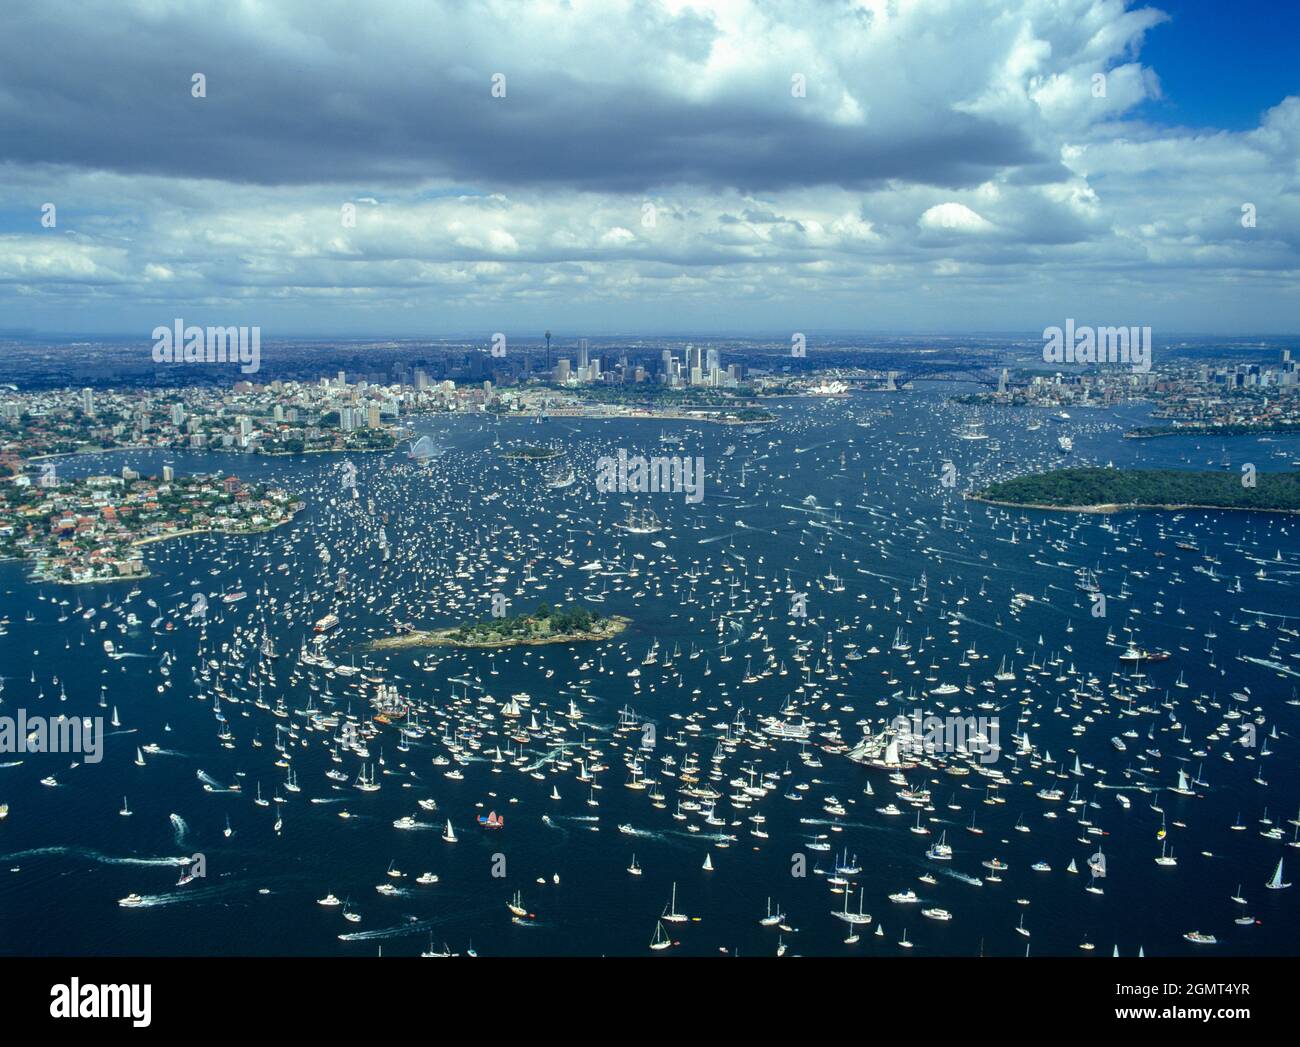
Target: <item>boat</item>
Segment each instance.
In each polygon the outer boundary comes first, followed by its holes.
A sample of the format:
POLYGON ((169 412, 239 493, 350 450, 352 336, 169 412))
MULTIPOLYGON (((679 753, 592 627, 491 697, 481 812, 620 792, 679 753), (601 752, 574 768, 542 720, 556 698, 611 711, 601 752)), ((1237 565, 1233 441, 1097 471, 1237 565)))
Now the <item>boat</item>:
POLYGON ((450 819, 448 819, 446 823, 444 831, 442 835, 442 839, 447 842, 458 842, 450 819))
POLYGON ((670 902, 661 918, 662 920, 670 922, 685 922, 689 919, 686 915, 678 913, 675 908, 676 890, 676 884, 675 881, 672 886, 670 902))
POLYGON ((1273 877, 1264 885, 1269 889, 1277 890, 1289 888, 1292 885, 1288 882, 1283 882, 1283 859, 1280 858, 1274 872, 1273 877))
POLYGON ((1217 944, 1217 940, 1215 936, 1197 931, 1190 931, 1183 935, 1185 940, 1198 944, 1217 944))
POLYGON ((649 946, 653 950, 661 950, 669 948, 672 943, 666 932, 662 921, 657 921, 655 933, 649 946))
POLYGON ((863 911, 864 889, 860 889, 859 898, 859 910, 855 913, 848 910, 849 891, 844 891, 844 907, 843 911, 833 910, 832 915, 850 924, 865 924, 871 922, 871 916, 863 911))
POLYGON ((136 907, 145 903, 143 897, 135 893, 131 893, 117 902, 121 907, 136 907))
POLYGON ((615 525, 619 529, 631 534, 649 534, 656 533, 665 529, 657 516, 652 510, 646 509, 639 511, 630 508, 625 521, 615 525))
POLYGON ((335 614, 330 613, 316 621, 313 628, 316 633, 324 633, 336 627, 340 623, 338 618, 335 614))
POLYGON ((785 918, 779 907, 774 914, 772 910, 770 896, 767 900, 767 913, 759 922, 761 926, 775 926, 780 924, 785 918))
POLYGON ((1162 662, 1172 657, 1168 651, 1154 650, 1148 650, 1131 645, 1118 657, 1120 661, 1125 663, 1156 662, 1162 662))

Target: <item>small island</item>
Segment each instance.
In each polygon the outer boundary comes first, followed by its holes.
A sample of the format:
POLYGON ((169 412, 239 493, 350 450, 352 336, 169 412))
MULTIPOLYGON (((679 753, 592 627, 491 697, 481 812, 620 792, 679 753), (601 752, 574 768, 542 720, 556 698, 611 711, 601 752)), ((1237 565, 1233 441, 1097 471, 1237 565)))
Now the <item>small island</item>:
POLYGON ((1257 473, 1254 486, 1244 486, 1241 471, 1199 472, 1180 470, 1129 470, 1095 467, 1078 467, 1033 474, 994 484, 968 496, 973 500, 1009 507, 1105 513, 1147 509, 1223 509, 1285 512, 1300 512, 1300 473, 1257 473))
POLYGON ((491 618, 444 629, 429 631, 412 630, 399 635, 376 640, 369 645, 370 650, 389 650, 428 646, 451 646, 461 648, 496 648, 520 645, 538 645, 608 640, 622 632, 631 620, 621 616, 599 617, 583 606, 553 609, 544 604, 530 614, 509 617, 491 618))

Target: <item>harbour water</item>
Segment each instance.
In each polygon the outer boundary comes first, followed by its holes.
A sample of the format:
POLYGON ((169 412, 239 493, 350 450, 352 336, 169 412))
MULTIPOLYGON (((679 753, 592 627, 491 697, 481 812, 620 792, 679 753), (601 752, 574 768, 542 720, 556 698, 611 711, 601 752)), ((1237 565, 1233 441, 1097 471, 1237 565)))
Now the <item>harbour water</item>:
POLYGON ((9 954, 415 955, 423 951, 510 955, 646 954, 673 891, 683 921, 664 924, 673 954, 964 955, 1137 954, 1287 954, 1300 933, 1295 890, 1264 888, 1280 859, 1299 876, 1297 522, 1279 513, 1144 512, 1111 516, 1019 511, 963 500, 962 491, 1063 460, 1059 436, 1071 438, 1071 461, 1122 466, 1283 469, 1300 457, 1300 437, 1123 440, 1123 431, 1148 419, 1142 406, 1080 410, 1058 422, 1041 410, 957 406, 946 400, 959 387, 933 384, 910 394, 783 400, 773 426, 644 421, 416 419, 438 453, 271 458, 217 453, 117 453, 61 459, 63 475, 218 471, 280 484, 309 502, 290 526, 256 537, 194 536, 147 546, 148 579, 82 586, 32 584, 22 563, 0 563, 0 715, 105 716, 105 758, 73 767, 66 754, 0 757, 0 951, 9 954), (632 622, 608 642, 485 650, 365 648, 403 622, 428 629, 491 616, 494 593, 516 614, 575 601, 632 622), (845 752, 898 714, 998 715, 1001 784, 955 756, 901 772, 910 791, 845 752), (703 458, 704 497, 597 491, 596 461, 618 453, 703 458), (404 721, 376 725, 371 700, 380 679, 412 710, 404 721), (501 449, 522 442, 555 444, 565 453, 553 463, 506 460, 501 449), (808 740, 778 739, 762 727, 766 718, 810 724, 808 740), (1104 617, 1077 582, 1091 570, 1106 597, 1104 617), (1171 656, 1147 665, 1120 661, 1129 645, 1171 656), (650 511, 663 529, 635 534, 618 526, 650 511), (682 809, 689 778, 718 793, 682 809), (184 859, 200 854, 205 874, 178 886, 184 859), (846 906, 872 915, 847 944, 846 906), (349 718, 375 735, 354 746, 342 730, 349 718), (317 645, 313 623, 332 612, 340 623, 317 645), (948 861, 925 857, 941 833, 954 850, 948 861), (501 711, 512 695, 524 695, 517 721, 501 711), (1088 860, 1104 852, 1106 876, 1090 877, 1088 860), (785 927, 759 925, 770 901, 785 927), (1217 938, 1213 946, 1185 940, 1194 929, 1217 938), (911 887, 918 904, 888 900, 911 887), (518 891, 526 917, 506 909, 518 891))

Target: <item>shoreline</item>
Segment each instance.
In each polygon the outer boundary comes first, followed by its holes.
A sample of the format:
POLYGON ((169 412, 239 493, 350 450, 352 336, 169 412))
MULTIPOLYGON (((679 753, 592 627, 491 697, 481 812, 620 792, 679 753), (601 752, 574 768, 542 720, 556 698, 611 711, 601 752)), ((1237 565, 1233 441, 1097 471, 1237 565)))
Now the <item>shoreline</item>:
POLYGON ((1300 435, 1300 425, 1267 427, 1240 431, 1224 431, 1224 427, 1158 427, 1159 431, 1151 432, 1141 432, 1137 430, 1130 430, 1123 433, 1123 439, 1152 439, 1179 436, 1218 437, 1224 438, 1269 435, 1300 435))
MULTIPOLYGON (((291 514, 285 519, 271 526, 239 531, 230 531, 213 528, 192 528, 159 535, 152 535, 130 541, 127 548, 137 548, 158 542, 197 535, 214 534, 238 537, 251 536, 269 533, 292 522, 300 510, 291 514)), ((59 578, 38 575, 34 572, 28 576, 31 581, 47 584, 64 585, 84 585, 132 581, 152 577, 152 573, 146 565, 145 570, 132 574, 98 577, 81 579, 59 578)), ((28 557, 15 557, 17 561, 26 562, 28 557)))
POLYGON ((346 453, 380 453, 396 451, 400 442, 389 448, 321 448, 290 452, 247 451, 232 448, 192 447, 170 447, 154 445, 126 445, 114 447, 96 447, 20 458, 20 462, 36 462, 65 457, 106 454, 133 451, 152 451, 168 453, 221 453, 251 458, 268 457, 299 457, 311 454, 346 453))
POLYGON ((1108 514, 1138 511, 1189 511, 1256 512, 1277 513, 1287 515, 1300 515, 1300 509, 1290 509, 1244 506, 1226 506, 1182 504, 1130 503, 1100 503, 1082 506, 1072 506, 1006 501, 969 493, 962 496, 968 500, 1001 507, 1090 514, 1108 514))

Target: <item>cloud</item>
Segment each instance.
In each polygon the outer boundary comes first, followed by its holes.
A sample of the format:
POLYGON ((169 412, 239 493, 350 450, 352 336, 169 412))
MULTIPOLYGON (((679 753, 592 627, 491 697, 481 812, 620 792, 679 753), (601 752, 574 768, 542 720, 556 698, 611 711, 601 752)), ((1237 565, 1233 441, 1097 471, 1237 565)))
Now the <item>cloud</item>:
POLYGON ((828 323, 917 325, 941 316, 924 297, 932 291, 964 322, 1035 327, 1038 305, 1055 315, 1075 301, 1134 302, 1177 323, 1196 322, 1189 297, 1210 317, 1293 317, 1300 227, 1295 158, 1300 142, 1300 98, 1280 99, 1249 132, 1189 131, 1135 120, 1139 105, 1160 96, 1159 72, 1141 63, 1142 42, 1166 16, 1116 0, 1006 0, 992 14, 984 0, 860 0, 811 5, 793 0, 733 0, 708 6, 671 0, 400 2, 365 11, 331 0, 229 5, 133 0, 87 6, 52 0, 14 14, 0 44, 0 305, 25 323, 64 327, 71 300, 83 322, 133 328, 173 305, 211 308, 302 329, 432 322, 495 323, 567 314, 610 330, 672 319, 747 326, 810 313, 828 323), (58 203, 58 228, 40 226, 39 206, 58 203), (1245 202, 1257 207, 1256 228, 1239 222, 1245 202), (193 73, 206 76, 206 97, 191 96, 193 73), (492 96, 495 73, 504 74, 505 97, 492 96))

